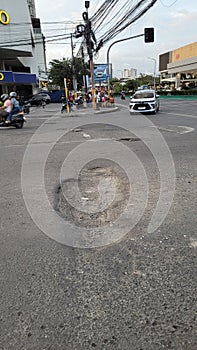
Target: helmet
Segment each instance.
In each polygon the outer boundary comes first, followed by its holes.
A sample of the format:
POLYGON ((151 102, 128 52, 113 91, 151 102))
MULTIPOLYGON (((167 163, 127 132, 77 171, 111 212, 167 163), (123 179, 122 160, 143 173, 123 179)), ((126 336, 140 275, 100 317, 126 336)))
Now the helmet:
POLYGON ((1 95, 1 99, 3 103, 6 99, 10 98, 9 97, 8 94, 5 94, 1 95))
POLYGON ((17 96, 16 92, 10 92, 10 97, 16 97, 17 96))

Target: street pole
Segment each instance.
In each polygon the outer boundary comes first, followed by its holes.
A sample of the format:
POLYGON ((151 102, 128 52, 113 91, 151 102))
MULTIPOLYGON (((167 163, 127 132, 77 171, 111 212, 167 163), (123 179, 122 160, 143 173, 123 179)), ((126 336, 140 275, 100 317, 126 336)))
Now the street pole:
POLYGON ((84 54, 83 47, 81 47, 81 53, 83 65, 83 70, 84 80, 84 84, 85 92, 87 95, 88 90, 88 86, 86 76, 86 68, 84 60, 84 54))
POLYGON ((156 90, 156 76, 155 78, 156 72, 156 59, 151 57, 147 57, 150 59, 154 61, 154 67, 153 78, 154 90, 156 90))
POLYGON ((67 103, 67 112, 69 112, 70 111, 68 101, 68 96, 69 98, 68 94, 67 81, 65 77, 64 80, 65 95, 67 103))
POLYGON ((90 1, 85 1, 85 4, 86 12, 83 13, 83 18, 86 24, 86 33, 85 38, 86 36, 86 42, 89 59, 90 71, 91 81, 92 87, 91 92, 92 90, 92 104, 94 109, 96 109, 95 97, 94 80, 94 69, 93 54, 93 50, 91 37, 92 33, 91 26, 91 22, 89 19, 88 14, 88 10, 90 3, 90 1))
POLYGON ((110 45, 107 51, 107 59, 108 75, 108 85, 107 83, 108 89, 108 97, 110 93, 110 73, 109 75, 110 70, 109 57, 109 52, 112 46, 117 43, 128 40, 136 38, 143 36, 144 36, 144 34, 141 34, 137 35, 126 38, 115 41, 110 45))
POLYGON ((71 32, 71 46, 72 62, 72 79, 74 92, 76 92, 77 88, 75 72, 74 57, 74 52, 73 39, 73 35, 71 32))

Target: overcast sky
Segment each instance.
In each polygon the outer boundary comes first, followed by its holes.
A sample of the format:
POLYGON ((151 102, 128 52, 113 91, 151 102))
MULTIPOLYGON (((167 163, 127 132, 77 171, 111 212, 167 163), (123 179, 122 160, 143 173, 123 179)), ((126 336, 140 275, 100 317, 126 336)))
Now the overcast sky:
MULTIPOLYGON (((113 67, 113 75, 118 76, 122 75, 120 71, 126 68, 133 68, 137 69, 138 74, 142 73, 153 74, 154 68, 154 61, 148 57, 156 59, 156 71, 158 71, 158 55, 197 41, 197 0, 157 0, 156 4, 147 11, 143 16, 110 42, 99 51, 99 56, 95 59, 95 63, 106 63, 106 53, 109 46, 113 41, 123 38, 144 33, 144 27, 155 27, 155 43, 144 43, 144 38, 133 39, 120 43, 114 45, 110 51, 110 61, 113 67)), ((85 0, 35 0, 36 10, 36 14, 40 19, 43 33, 47 39, 50 35, 68 34, 73 31, 77 22, 83 23, 82 17, 82 13, 85 9, 85 0), (75 24, 69 23, 69 21, 75 24)), ((71 58, 71 49, 70 40, 55 42, 46 45, 47 62, 53 59, 71 58)), ((104 0, 90 0, 89 16, 91 16, 99 6, 103 4, 104 0)), ((75 55, 78 51, 76 46, 75 55)))

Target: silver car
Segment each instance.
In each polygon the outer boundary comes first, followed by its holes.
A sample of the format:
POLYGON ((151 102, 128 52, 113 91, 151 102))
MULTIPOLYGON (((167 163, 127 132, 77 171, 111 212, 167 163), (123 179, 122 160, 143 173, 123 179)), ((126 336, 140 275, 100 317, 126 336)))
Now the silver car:
POLYGON ((155 90, 146 89, 144 90, 139 90, 135 92, 133 96, 131 96, 130 101, 129 107, 130 113, 135 113, 133 112, 142 113, 155 113, 159 110, 160 104, 159 99, 159 95, 156 94, 155 90))

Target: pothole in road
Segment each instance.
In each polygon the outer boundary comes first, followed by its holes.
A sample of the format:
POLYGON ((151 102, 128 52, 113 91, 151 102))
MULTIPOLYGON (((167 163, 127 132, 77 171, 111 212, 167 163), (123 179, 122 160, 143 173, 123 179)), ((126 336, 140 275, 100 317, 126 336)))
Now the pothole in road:
POLYGON ((100 160, 99 165, 97 159, 97 164, 94 164, 94 160, 83 168, 78 179, 68 179, 62 182, 59 186, 56 192, 55 209, 64 219, 82 227, 97 227, 106 225, 111 223, 118 219, 121 214, 124 210, 128 202, 130 194, 130 184, 127 176, 123 169, 122 169, 116 164, 110 161, 106 161, 100 160), (78 185, 80 196, 80 211, 76 205, 76 189, 78 185), (91 212, 91 205, 99 209, 95 213, 95 209, 91 212), (103 210, 103 198, 106 205, 103 210))

